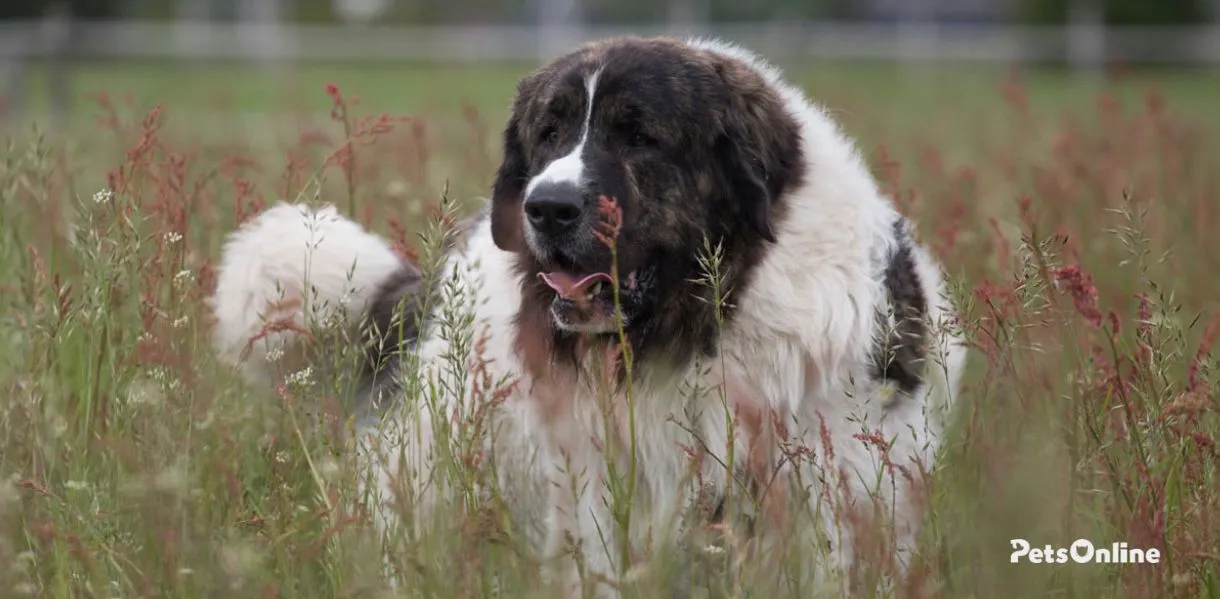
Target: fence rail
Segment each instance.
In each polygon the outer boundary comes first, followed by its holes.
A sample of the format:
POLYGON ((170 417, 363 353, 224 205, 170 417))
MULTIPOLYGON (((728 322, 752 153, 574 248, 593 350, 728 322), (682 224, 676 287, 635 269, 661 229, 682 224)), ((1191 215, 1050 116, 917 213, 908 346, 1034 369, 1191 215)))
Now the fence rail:
POLYGON ((1084 25, 1061 27, 1024 27, 999 25, 876 24, 820 22, 743 23, 730 25, 669 27, 661 25, 631 27, 587 26, 365 26, 241 23, 113 21, 75 23, 70 31, 47 22, 11 22, 0 25, 0 59, 53 55, 60 41, 71 38, 77 55, 113 58, 249 59, 306 61, 323 60, 381 61, 406 60, 464 62, 501 61, 538 61, 583 40, 624 33, 644 34, 713 35, 737 41, 778 60, 807 59, 875 59, 900 62, 947 61, 1010 63, 1065 60, 1080 66, 1099 66, 1102 62, 1204 64, 1220 64, 1220 25, 1185 27, 1152 27, 1106 28, 1084 25))

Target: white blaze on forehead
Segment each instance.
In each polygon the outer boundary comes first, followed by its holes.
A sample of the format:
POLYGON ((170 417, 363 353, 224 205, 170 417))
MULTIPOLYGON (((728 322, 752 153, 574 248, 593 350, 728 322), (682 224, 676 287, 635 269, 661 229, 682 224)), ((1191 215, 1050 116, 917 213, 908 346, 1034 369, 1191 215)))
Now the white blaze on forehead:
POLYGON ((585 79, 585 84, 587 101, 586 106, 586 112, 582 126, 581 136, 575 147, 567 154, 555 160, 549 164, 527 184, 525 193, 527 197, 540 183, 571 183, 578 186, 583 183, 584 164, 582 154, 589 135, 593 111, 594 99, 597 83, 603 69, 599 68, 585 79))

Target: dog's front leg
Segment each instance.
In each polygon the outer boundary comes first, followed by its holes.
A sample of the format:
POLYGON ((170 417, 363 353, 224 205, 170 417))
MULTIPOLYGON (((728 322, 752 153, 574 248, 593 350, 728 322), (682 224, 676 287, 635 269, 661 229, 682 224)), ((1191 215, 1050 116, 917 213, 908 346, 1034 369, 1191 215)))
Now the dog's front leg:
POLYGON ((360 431, 358 439, 358 454, 362 465, 371 469, 371 480, 362 479, 361 494, 371 500, 375 525, 383 535, 394 536, 394 524, 426 523, 430 521, 442 492, 436 472, 436 434, 432 409, 422 406, 415 410, 397 410, 375 428, 369 426, 360 431))
POLYGON ((547 549, 548 565, 546 572, 550 581, 559 585, 565 597, 582 597, 584 588, 592 589, 594 597, 618 597, 618 592, 613 584, 619 544, 617 532, 606 494, 607 471, 601 456, 588 447, 562 453, 551 461, 547 549))

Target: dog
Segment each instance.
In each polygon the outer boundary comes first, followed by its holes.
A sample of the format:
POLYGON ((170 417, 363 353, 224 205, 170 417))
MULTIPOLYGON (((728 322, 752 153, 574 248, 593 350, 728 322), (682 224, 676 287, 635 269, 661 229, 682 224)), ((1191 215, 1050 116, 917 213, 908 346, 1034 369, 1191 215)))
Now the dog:
MULTIPOLYGON (((545 559, 564 555, 570 541, 582 548, 584 580, 611 579, 632 567, 623 560, 675 536, 691 505, 719 506, 737 484, 753 499, 761 549, 829 537, 829 565, 846 569, 853 561, 853 534, 824 502, 837 490, 887 506, 900 556, 913 550, 921 516, 907 474, 934 465, 948 412, 955 405, 966 357, 940 263, 917 241, 911 224, 880 190, 857 148, 830 117, 763 59, 740 46, 712 39, 627 36, 588 42, 552 60, 520 80, 502 136, 502 154, 487 203, 452 237, 436 278, 397 257, 386 242, 330 209, 280 203, 233 232, 224 248, 214 300, 217 349, 254 381, 268 381, 267 347, 298 344, 296 335, 281 330, 249 344, 268 319, 308 326, 323 304, 338 306, 338 320, 359 329, 366 359, 357 374, 363 396, 378 407, 363 423, 358 450, 376 475, 369 484, 377 506, 402 505, 404 489, 429 487, 409 500, 417 521, 452 496, 432 481, 435 452, 475 410, 475 379, 505 381, 477 442, 529 544, 545 559), (629 478, 631 519, 621 527, 613 503, 624 501, 612 475, 629 478)), ((583 577, 574 559, 549 560, 546 572, 575 595, 583 577)), ((385 527, 402 515, 390 509, 378 519, 385 527)), ((598 585, 599 595, 614 596, 614 585, 598 585)))

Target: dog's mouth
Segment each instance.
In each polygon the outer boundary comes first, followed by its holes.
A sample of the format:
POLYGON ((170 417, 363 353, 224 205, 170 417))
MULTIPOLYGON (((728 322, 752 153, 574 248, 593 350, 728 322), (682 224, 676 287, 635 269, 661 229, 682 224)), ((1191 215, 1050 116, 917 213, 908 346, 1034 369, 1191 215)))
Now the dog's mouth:
POLYGON ((619 323, 616 319, 620 314, 626 327, 629 312, 625 307, 639 287, 639 276, 635 270, 619 281, 618 305, 621 310, 616 310, 614 279, 608 272, 596 272, 588 273, 562 269, 538 273, 538 278, 557 294, 551 305, 552 318, 560 329, 594 334, 617 331, 619 323))

